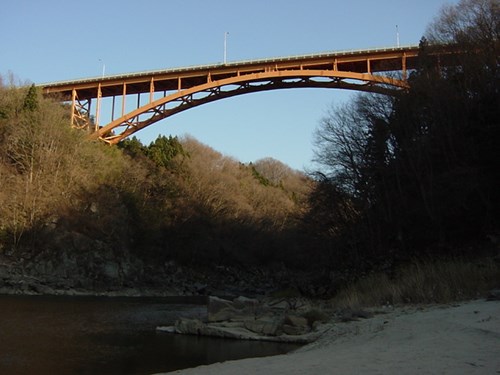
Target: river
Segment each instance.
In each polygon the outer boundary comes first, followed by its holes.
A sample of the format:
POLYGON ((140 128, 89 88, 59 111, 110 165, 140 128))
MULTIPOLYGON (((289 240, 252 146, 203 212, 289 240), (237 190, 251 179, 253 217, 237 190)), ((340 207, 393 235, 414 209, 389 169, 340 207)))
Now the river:
POLYGON ((155 331, 156 326, 172 324, 178 317, 203 317, 206 313, 206 306, 193 304, 193 300, 178 298, 126 298, 80 297, 16 296, 0 296, 0 374, 77 375, 152 374, 234 359, 282 354, 297 348, 297 345, 262 342, 244 341, 168 334, 155 331))

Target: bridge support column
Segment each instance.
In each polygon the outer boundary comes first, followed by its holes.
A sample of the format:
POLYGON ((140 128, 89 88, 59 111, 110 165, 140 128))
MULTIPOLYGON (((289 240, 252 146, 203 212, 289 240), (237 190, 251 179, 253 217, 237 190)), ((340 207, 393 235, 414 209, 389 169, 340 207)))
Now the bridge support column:
POLYGON ((79 129, 88 129, 90 122, 90 114, 91 100, 89 99, 82 101, 79 100, 77 89, 73 88, 72 90, 71 109, 71 127, 79 129))
POLYGON ((101 87, 101 83, 99 83, 97 88, 96 111, 95 122, 94 131, 97 131, 99 128, 100 113, 101 105, 102 92, 101 87))
POLYGON ((74 87, 72 90, 72 94, 71 111, 71 125, 74 126, 75 122, 76 101, 77 95, 76 90, 74 87))
POLYGON ((122 111, 121 116, 123 117, 125 114, 126 103, 127 87, 126 83, 123 83, 122 94, 122 111))
POLYGON ((402 78, 405 82, 407 79, 407 72, 406 57, 406 53, 403 53, 402 60, 402 78))
POLYGON ((155 78, 151 77, 150 84, 150 90, 149 94, 150 94, 149 102, 152 103, 154 99, 154 90, 155 92, 154 85, 154 79, 155 78))

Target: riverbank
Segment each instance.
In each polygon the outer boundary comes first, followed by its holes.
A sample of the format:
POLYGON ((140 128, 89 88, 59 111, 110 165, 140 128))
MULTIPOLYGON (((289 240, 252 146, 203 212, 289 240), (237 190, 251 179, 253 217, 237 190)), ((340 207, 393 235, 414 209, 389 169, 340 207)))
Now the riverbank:
POLYGON ((466 373, 471 374, 500 373, 500 301, 473 300, 461 303, 447 305, 415 306, 381 310, 370 319, 351 322, 333 324, 330 330, 315 342, 289 354, 272 357, 248 359, 221 363, 173 372, 181 375, 212 374, 296 374, 448 374, 466 373))
POLYGON ((71 262, 63 262, 56 268, 54 260, 45 260, 51 265, 46 267, 41 263, 36 265, 28 261, 16 261, 0 254, 0 294, 25 295, 105 296, 122 296, 126 297, 147 296, 155 297, 174 296, 226 296, 234 298, 241 296, 253 297, 266 295, 274 291, 293 290, 295 295, 322 296, 332 292, 329 288, 333 285, 321 272, 303 271, 288 269, 282 264, 271 265, 266 267, 216 266, 209 264, 202 266, 183 266, 173 261, 153 267, 142 265, 134 268, 130 265, 128 275, 121 272, 101 274, 85 274, 82 270, 90 266, 82 261, 81 271, 71 262))

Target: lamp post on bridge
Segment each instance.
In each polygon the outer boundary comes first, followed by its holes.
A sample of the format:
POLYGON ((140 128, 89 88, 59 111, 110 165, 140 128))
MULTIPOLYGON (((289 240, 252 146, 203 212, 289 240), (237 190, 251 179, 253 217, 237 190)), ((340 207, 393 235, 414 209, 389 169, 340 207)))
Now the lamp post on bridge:
POLYGON ((102 78, 104 78, 105 74, 105 64, 102 59, 99 59, 100 62, 102 62, 102 78))
POLYGON ((226 64, 227 60, 227 37, 229 34, 229 32, 225 32, 224 35, 224 57, 223 61, 224 65, 226 64))

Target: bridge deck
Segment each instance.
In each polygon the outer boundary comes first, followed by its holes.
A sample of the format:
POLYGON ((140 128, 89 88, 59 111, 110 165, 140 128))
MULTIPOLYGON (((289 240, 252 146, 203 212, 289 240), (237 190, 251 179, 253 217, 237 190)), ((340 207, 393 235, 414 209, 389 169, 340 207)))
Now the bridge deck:
POLYGON ((237 75, 252 74, 262 72, 293 70, 334 70, 361 73, 372 73, 402 70, 402 60, 406 65, 403 70, 415 68, 419 47, 415 45, 397 47, 333 52, 242 61, 177 68, 132 73, 41 84, 44 94, 57 94, 68 100, 71 99, 72 91, 77 89, 79 99, 87 99, 96 98, 100 88, 102 97, 106 97, 123 95, 126 90, 126 95, 153 92, 164 92, 183 89, 219 80, 237 75))

